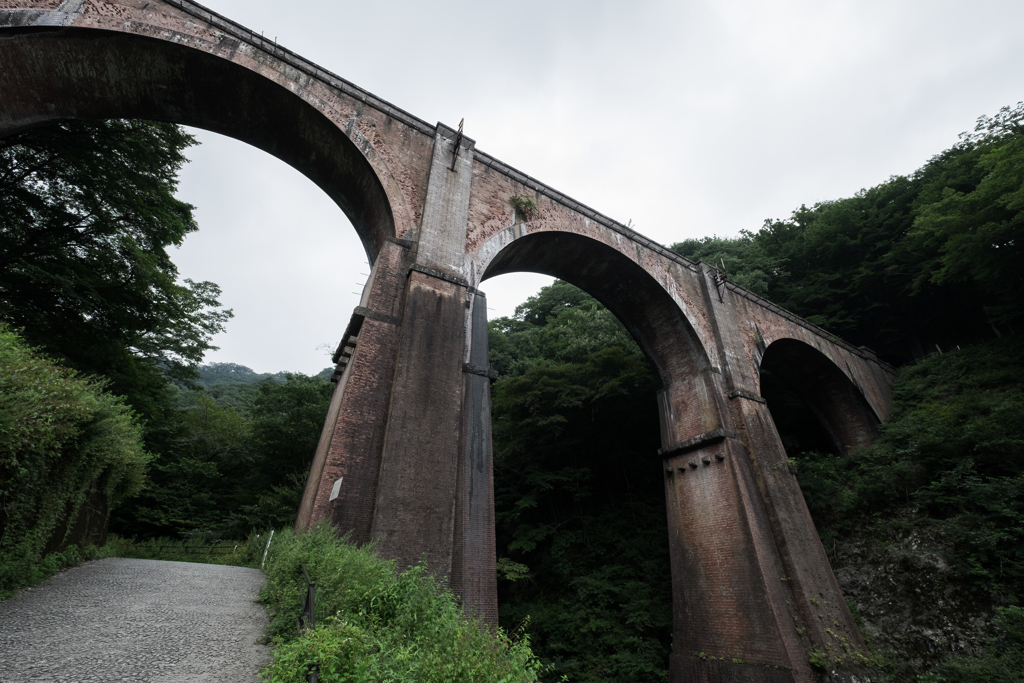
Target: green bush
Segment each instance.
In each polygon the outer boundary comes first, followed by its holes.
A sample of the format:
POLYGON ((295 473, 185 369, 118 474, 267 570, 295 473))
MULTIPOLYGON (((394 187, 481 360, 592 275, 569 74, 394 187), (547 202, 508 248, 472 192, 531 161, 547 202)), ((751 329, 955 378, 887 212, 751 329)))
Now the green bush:
MULTIPOLYGON (((500 631, 494 631, 465 616, 453 595, 429 576, 422 564, 399 574, 393 561, 380 560, 369 545, 361 548, 335 537, 333 527, 325 524, 298 536, 287 530, 275 533, 266 564, 267 581, 261 597, 271 612, 270 634, 275 646, 274 662, 262 675, 268 683, 303 683, 311 665, 318 664, 322 681, 414 681, 422 683, 466 681, 524 682, 537 680, 539 666, 525 636, 513 640, 500 631), (297 627, 306 586, 299 565, 305 565, 316 588, 316 628, 299 634, 297 627)), ((248 543, 258 562, 261 549, 255 538, 248 543)))
POLYGON ((310 462, 315 453, 334 386, 323 378, 283 373, 277 378, 256 383, 247 398, 239 399, 240 408, 224 405, 204 391, 174 390, 176 407, 165 415, 159 426, 162 436, 154 450, 160 454, 150 467, 147 489, 113 515, 111 530, 125 537, 144 538, 169 537, 194 541, 245 537, 253 531, 293 524, 310 462))
POLYGON ((47 567, 55 571, 73 560, 66 549, 71 543, 84 549, 92 540, 102 542, 109 510, 141 489, 149 456, 142 448, 141 429, 133 413, 121 399, 104 392, 100 380, 85 378, 28 348, 15 333, 0 325, 0 593, 38 580, 47 567))

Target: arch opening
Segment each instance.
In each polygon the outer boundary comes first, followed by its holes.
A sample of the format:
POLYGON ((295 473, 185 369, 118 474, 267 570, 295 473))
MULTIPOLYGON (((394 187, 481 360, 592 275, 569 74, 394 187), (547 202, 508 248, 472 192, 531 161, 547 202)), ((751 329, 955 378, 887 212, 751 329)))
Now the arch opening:
POLYGON ((523 236, 507 246, 496 255, 485 270, 482 280, 514 272, 534 272, 559 278, 582 289, 603 304, 627 329, 657 372, 663 388, 694 375, 710 366, 708 358, 689 322, 679 307, 664 288, 640 266, 622 253, 594 239, 573 233, 557 232, 540 232, 523 236))
POLYGON ((231 362, 262 372, 290 371, 314 375, 332 363, 330 357, 350 320, 345 314, 358 306, 368 271, 366 255, 356 233, 333 200, 294 168, 246 143, 205 131, 190 129, 201 142, 185 151, 190 160, 179 172, 178 198, 193 204, 199 230, 189 234, 171 256, 182 279, 211 280, 221 286, 221 303, 235 312, 225 332, 213 337, 218 350, 206 352, 203 363, 231 362))
POLYGON ((841 457, 874 443, 881 422, 859 389, 827 356, 808 344, 792 339, 781 339, 771 343, 764 352, 760 365, 761 395, 765 398, 778 432, 789 455, 810 451, 825 451, 841 457))
POLYGON ((546 657, 573 658, 576 670, 585 676, 619 653, 667 674, 673 629, 672 577, 661 457, 660 413, 656 395, 661 379, 654 366, 613 319, 613 313, 576 289, 582 281, 576 276, 576 285, 563 279, 524 305, 523 325, 497 326, 491 333, 520 339, 519 352, 546 362, 516 369, 502 363, 502 343, 492 345, 491 366, 502 371, 502 379, 491 387, 494 404, 493 433, 494 441, 495 531, 499 576, 509 579, 514 571, 529 572, 530 581, 498 580, 496 594, 502 626, 512 628, 530 614, 534 647, 546 657), (608 607, 600 610, 607 631, 599 647, 587 642, 586 630, 566 625, 595 618, 596 609, 579 607, 590 602, 592 586, 600 582, 608 607), (636 649, 637 633, 642 633, 644 647, 636 649), (642 611, 643 627, 634 626, 642 611), (566 339, 582 333, 581 341, 566 339), (620 552, 626 542, 631 551, 620 552))
POLYGON ((57 120, 126 118, 167 121, 204 129, 246 142, 284 161, 314 182, 343 210, 355 229, 372 264, 387 237, 396 237, 396 226, 387 193, 366 157, 340 128, 324 114, 285 87, 256 72, 227 59, 165 40, 93 29, 59 28, 4 29, 0 34, 0 95, 5 103, 0 115, 0 137, 57 120))

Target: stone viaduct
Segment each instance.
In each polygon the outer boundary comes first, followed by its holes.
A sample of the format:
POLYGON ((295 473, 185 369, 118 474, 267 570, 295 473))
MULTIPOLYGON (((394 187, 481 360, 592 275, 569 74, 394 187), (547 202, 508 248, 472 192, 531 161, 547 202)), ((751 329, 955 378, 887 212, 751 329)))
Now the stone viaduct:
POLYGON ((299 530, 326 518, 358 540, 381 539, 379 551, 408 565, 426 556, 433 571, 446 576, 468 609, 492 623, 497 619, 486 307, 481 285, 489 277, 516 271, 542 272, 577 284, 608 306, 630 330, 660 375, 661 442, 666 495, 674 602, 673 681, 810 681, 821 675, 808 664, 811 652, 824 653, 842 678, 856 670, 865 646, 831 571, 759 387, 762 360, 801 389, 841 454, 869 443, 890 409, 892 371, 866 349, 856 348, 729 282, 712 266, 687 260, 475 148, 474 142, 444 125, 427 123, 215 13, 185 0, 0 0, 0 136, 60 119, 145 118, 191 125, 237 138, 278 157, 317 183, 349 217, 365 247, 373 270, 335 356, 337 385, 296 524, 299 530), (512 197, 529 197, 537 209, 518 211, 512 197))

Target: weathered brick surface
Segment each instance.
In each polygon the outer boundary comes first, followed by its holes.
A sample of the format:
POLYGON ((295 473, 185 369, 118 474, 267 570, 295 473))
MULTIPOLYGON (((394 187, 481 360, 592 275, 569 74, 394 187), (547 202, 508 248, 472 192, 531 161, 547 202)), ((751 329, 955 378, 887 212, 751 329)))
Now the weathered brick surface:
POLYGON ((727 439, 717 444, 666 459, 666 496, 668 504, 673 581, 675 586, 674 607, 677 629, 684 637, 675 641, 676 654, 706 653, 711 655, 741 658, 754 662, 788 666, 790 662, 783 644, 778 637, 778 625, 766 591, 753 535, 755 529, 741 494, 737 469, 744 466, 727 439), (719 462, 717 455, 726 456, 719 462))
POLYGON ((426 123, 221 16, 184 0, 96 0, 58 5, 55 0, 0 0, 0 136, 53 120, 128 117, 168 120, 206 128, 251 143, 291 164, 323 188, 350 217, 374 266, 352 325, 355 347, 339 379, 295 526, 300 529, 327 518, 359 540, 382 538, 381 552, 409 565, 426 556, 434 572, 447 577, 468 608, 493 624, 495 605, 493 497, 484 303, 475 290, 487 277, 522 270, 553 274, 585 288, 620 318, 657 369, 674 589, 675 647, 671 662, 672 681, 810 681, 810 650, 863 652, 863 644, 841 596, 759 389, 761 363, 788 377, 803 392, 842 453, 867 444, 890 411, 893 372, 866 349, 858 349, 730 283, 713 268, 681 257, 476 149, 467 138, 451 171, 454 130, 426 123), (529 195, 538 205, 532 216, 516 216, 510 198, 529 195), (328 498, 336 480, 343 479, 337 501, 328 498))
POLYGON ((55 9, 61 4, 63 0, 0 0, 0 9, 55 9))
MULTIPOLYGON (((313 512, 315 503, 333 436, 338 419, 345 388, 349 374, 347 372, 339 381, 334 390, 318 445, 310 466, 294 528, 296 532, 303 531, 309 528, 314 522, 313 512)), ((322 510, 316 519, 318 520, 323 517, 322 510)))
POLYGON ((43 121, 120 116, 174 121, 207 129, 248 142, 284 160, 314 181, 347 212, 373 259, 387 235, 413 239, 420 225, 434 128, 410 116, 411 125, 397 123, 394 115, 368 104, 364 94, 263 37, 193 5, 193 13, 167 3, 136 0, 105 2, 90 0, 73 14, 39 12, 37 3, 9 3, 21 9, 0 10, 0 26, 68 26, 62 31, 22 33, 17 40, 0 40, 0 102, 0 136, 43 121), (92 29, 105 30, 102 41, 92 29))
POLYGON ((440 576, 449 576, 451 569, 456 486, 458 468, 463 384, 462 360, 466 288, 413 270, 409 276, 399 353, 390 408, 372 531, 372 536, 380 540, 381 553, 397 558, 402 566, 413 565, 425 556, 431 569, 440 576))
POLYGON ((386 241, 371 272, 363 302, 369 310, 382 313, 382 317, 394 317, 393 321, 381 321, 366 317, 362 320, 354 351, 336 387, 316 456, 313 462, 296 523, 296 529, 304 529, 324 518, 330 518, 342 529, 352 532, 354 539, 361 542, 369 541, 385 432, 400 331, 397 323, 411 257, 407 248, 395 242, 386 241), (335 482, 342 477, 343 495, 332 502, 329 497, 335 482))
POLYGON ((463 417, 456 498, 452 576, 451 584, 455 593, 460 596, 467 610, 489 624, 496 626, 498 619, 491 426, 490 377, 480 374, 489 368, 486 299, 481 293, 471 297, 469 349, 463 369, 464 388, 462 413, 463 417))

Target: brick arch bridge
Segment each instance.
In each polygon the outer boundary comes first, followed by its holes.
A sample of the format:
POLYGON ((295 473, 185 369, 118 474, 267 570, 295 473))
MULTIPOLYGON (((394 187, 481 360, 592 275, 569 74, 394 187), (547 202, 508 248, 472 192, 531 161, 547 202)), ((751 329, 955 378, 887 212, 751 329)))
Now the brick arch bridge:
POLYGON ((486 305, 480 286, 489 277, 521 270, 554 274, 584 288, 620 317, 660 374, 661 452, 669 522, 674 611, 673 681, 811 681, 816 677, 808 656, 818 649, 848 673, 865 647, 832 574, 759 387, 761 362, 790 377, 812 404, 840 453, 870 443, 878 424, 889 416, 892 370, 865 349, 856 348, 723 279, 711 265, 691 262, 475 148, 474 142, 442 124, 430 125, 240 26, 191 2, 169 0, 0 0, 0 137, 49 121, 115 117, 149 118, 194 125, 246 141, 282 159, 315 181, 350 217, 372 262, 372 273, 335 356, 337 385, 296 524, 299 529, 326 518, 361 541, 381 537, 381 552, 409 564, 425 555, 434 571, 447 576, 469 610, 492 622, 496 619, 495 568, 486 305), (537 209, 517 213, 512 196, 531 197, 537 209))

